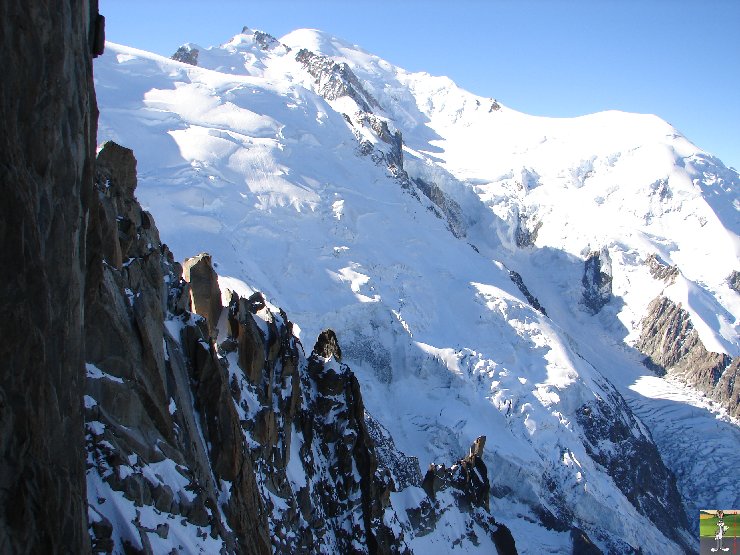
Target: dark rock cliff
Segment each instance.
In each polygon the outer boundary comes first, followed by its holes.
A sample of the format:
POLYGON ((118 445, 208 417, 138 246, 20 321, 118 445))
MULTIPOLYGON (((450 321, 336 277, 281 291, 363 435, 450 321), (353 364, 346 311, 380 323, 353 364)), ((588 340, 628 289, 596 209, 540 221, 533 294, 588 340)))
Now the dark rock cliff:
POLYGON ((612 293, 612 273, 611 260, 608 251, 605 247, 598 251, 592 251, 587 257, 584 263, 584 273, 582 278, 583 294, 582 301, 587 310, 594 314, 598 313, 611 299, 612 293))
MULTIPOLYGON (((616 485, 639 512, 649 518, 663 534, 681 546, 686 553, 694 552, 687 516, 684 512, 674 476, 663 463, 657 448, 651 437, 634 416, 623 399, 611 385, 603 381, 604 396, 595 398, 577 409, 576 419, 583 432, 587 452, 594 461, 606 469, 616 485)), ((616 547, 616 552, 625 552, 626 546, 616 547)), ((574 535, 574 541, 581 541, 574 535)))
POLYGON ((732 358, 726 354, 708 351, 691 321, 690 314, 678 304, 660 295, 651 302, 641 323, 642 329, 636 348, 646 355, 644 364, 660 375, 669 374, 702 391, 723 405, 732 416, 740 417, 740 365, 740 357, 732 358))
POLYGON ((301 49, 296 56, 296 60, 303 65, 306 70, 314 79, 319 93, 328 100, 333 100, 345 96, 352 98, 357 104, 360 110, 364 112, 372 112, 372 107, 379 108, 379 104, 371 94, 367 92, 347 63, 343 62, 339 63, 329 57, 312 52, 306 49, 301 49))
POLYGON ((97 4, 96 0, 40 0, 32 2, 10 1, 0 3, 0 42, 3 55, 3 76, 0 80, 0 264, 10 272, 0 283, 0 354, 3 364, 0 386, 0 553, 53 553, 63 545, 66 552, 83 553, 89 551, 85 514, 83 442, 84 337, 82 333, 86 276, 85 224, 92 191, 97 115, 92 76, 92 57, 96 41, 97 4))
POLYGON ((85 325, 87 372, 85 405, 88 501, 93 547, 97 552, 136 550, 146 553, 160 553, 171 535, 190 537, 189 545, 211 550, 215 546, 228 552, 270 553, 267 520, 249 455, 242 438, 237 412, 231 401, 228 377, 210 341, 215 332, 208 321, 188 311, 193 306, 216 319, 221 308, 220 293, 207 255, 188 260, 190 284, 182 279, 182 269, 159 239, 154 221, 135 200, 136 162, 131 150, 107 142, 98 155, 95 188, 89 243, 101 256, 90 265, 98 277, 97 287, 88 293, 85 325))

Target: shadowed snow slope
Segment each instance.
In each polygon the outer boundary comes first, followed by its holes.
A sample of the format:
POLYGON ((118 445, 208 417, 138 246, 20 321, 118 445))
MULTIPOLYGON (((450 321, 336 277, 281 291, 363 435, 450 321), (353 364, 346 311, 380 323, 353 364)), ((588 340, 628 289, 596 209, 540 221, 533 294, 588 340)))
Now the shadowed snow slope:
POLYGON ((456 460, 477 436, 486 435, 492 512, 510 528, 522 554, 569 550, 580 532, 606 552, 697 550, 684 509, 716 500, 734 500, 683 451, 694 444, 715 473, 729 475, 740 454, 714 449, 717 438, 701 431, 716 424, 737 436, 737 425, 715 405, 677 384, 653 376, 634 347, 648 303, 660 293, 683 305, 707 349, 737 357, 740 298, 726 280, 738 267, 738 175, 655 116, 608 112, 570 119, 535 118, 462 90, 447 78, 405 71, 350 44, 317 31, 300 29, 273 43, 247 30, 222 46, 199 50, 197 67, 109 42, 95 72, 100 109, 99 142, 111 138, 134 149, 139 162, 138 199, 156 217, 162 237, 179 259, 207 250, 221 275, 247 283, 290 314, 309 341, 327 326, 337 331, 345 359, 359 377, 367 409, 390 432, 397 448, 426 465, 435 460, 456 460), (611 300, 595 315, 583 306, 584 261, 591 252, 606 250, 610 260, 611 300), (671 285, 653 277, 647 263, 653 253, 680 272, 671 285), (535 310, 509 276, 515 270, 549 315, 535 310))

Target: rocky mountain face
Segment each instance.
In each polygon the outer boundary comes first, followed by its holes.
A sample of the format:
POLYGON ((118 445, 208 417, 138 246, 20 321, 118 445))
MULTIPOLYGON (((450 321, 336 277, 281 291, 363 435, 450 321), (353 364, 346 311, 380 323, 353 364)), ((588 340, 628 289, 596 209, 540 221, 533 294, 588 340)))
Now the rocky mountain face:
MULTIPOLYGON (((285 312, 268 305, 260 292, 245 298, 232 291, 221 291, 209 254, 201 254, 178 265, 160 240, 153 220, 135 200, 136 163, 132 152, 109 141, 99 153, 96 168, 97 220, 92 223, 89 243, 101 254, 99 284, 88 300, 85 330, 87 338, 86 432, 89 517, 94 551, 110 553, 131 550, 157 554, 179 545, 237 553, 347 552, 411 553, 410 541, 420 527, 407 524, 392 505, 391 496, 405 481, 394 479, 394 467, 381 464, 368 428, 359 383, 349 368, 341 363, 341 349, 333 331, 322 332, 308 358, 285 312)), ((505 533, 488 512, 488 483, 482 458, 470 456, 478 481, 463 484, 466 498, 474 496, 481 511, 469 512, 469 503, 452 504, 444 508, 480 520, 491 533, 505 533)), ((405 460, 392 446, 386 445, 385 460, 405 460)))
POLYGON ((360 154, 371 157, 376 164, 387 167, 391 175, 411 194, 419 200, 426 199, 426 207, 441 219, 447 221, 448 228, 456 238, 463 238, 466 234, 466 225, 460 205, 448 195, 435 183, 420 177, 410 178, 404 167, 403 146, 403 137, 401 132, 393 127, 387 117, 379 115, 373 112, 383 112, 382 106, 365 88, 346 62, 338 63, 330 57, 315 53, 305 48, 299 51, 295 58, 313 78, 315 91, 325 99, 331 101, 346 97, 355 103, 357 110, 352 114, 343 114, 358 142, 358 150, 360 154))
POLYGON ((362 112, 371 113, 374 107, 380 107, 377 102, 364 88, 355 75, 346 63, 337 63, 329 57, 314 53, 306 49, 301 49, 296 55, 296 60, 303 65, 306 70, 314 79, 319 94, 328 100, 333 100, 346 96, 355 101, 362 112))
MULTIPOLYGON (((686 531, 689 527, 688 518, 684 511, 667 512, 666 507, 677 507, 681 505, 681 498, 677 488, 674 475, 664 466, 659 452, 648 433, 644 432, 640 424, 619 394, 609 384, 603 383, 606 395, 579 407, 576 414, 577 423, 582 427, 587 441, 586 448, 592 458, 607 469, 617 486, 638 510, 650 518, 663 533, 687 550, 691 549, 692 541, 686 531), (663 495, 655 496, 655 491, 660 491, 663 495), (643 433, 634 433, 639 429, 643 433)), ((629 545, 617 543, 611 547, 616 553, 629 551, 629 545)))
POLYGON ((690 314, 678 304, 663 296, 658 296, 651 302, 642 321, 642 331, 636 347, 646 355, 645 364, 659 374, 673 376, 703 392, 726 408, 729 414, 735 417, 740 417, 740 383, 737 378, 740 371, 740 357, 731 357, 727 354, 708 351, 691 321, 690 314))
POLYGON ((52 553, 64 546, 65 552, 84 553, 90 550, 85 515, 82 400, 84 384, 84 301, 91 254, 85 245, 85 224, 92 197, 97 115, 92 70, 98 16, 97 1, 78 0, 31 2, 3 2, 0 8, 0 42, 2 46, 4 75, 0 83, 1 156, 0 177, 0 261, 9 273, 0 283, 0 355, 4 363, 0 383, 0 553, 52 553))

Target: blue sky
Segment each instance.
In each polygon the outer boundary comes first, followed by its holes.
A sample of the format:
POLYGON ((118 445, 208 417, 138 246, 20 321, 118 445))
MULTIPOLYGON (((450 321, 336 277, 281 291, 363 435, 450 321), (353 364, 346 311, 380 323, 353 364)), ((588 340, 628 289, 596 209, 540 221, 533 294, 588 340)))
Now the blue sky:
POLYGON ((100 0, 100 10, 106 17, 106 32, 108 40, 170 56, 181 43, 194 42, 204 47, 225 42, 245 25, 279 37, 292 30, 305 27, 321 29, 358 45, 405 69, 449 76, 462 87, 479 95, 493 97, 514 109, 533 114, 560 117, 580 115, 609 109, 658 114, 700 147, 718 156, 727 165, 740 169, 740 0, 458 0, 440 1, 401 0, 243 1, 100 0))

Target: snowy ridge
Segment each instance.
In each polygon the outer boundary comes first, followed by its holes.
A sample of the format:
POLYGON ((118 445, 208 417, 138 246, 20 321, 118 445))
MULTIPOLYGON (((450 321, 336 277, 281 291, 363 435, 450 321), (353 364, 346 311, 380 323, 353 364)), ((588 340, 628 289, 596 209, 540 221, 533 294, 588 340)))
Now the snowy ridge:
POLYGON ((454 460, 478 435, 486 435, 492 510, 512 531, 520 552, 560 551, 572 543, 571 526, 582 530, 605 551, 639 548, 654 554, 677 542, 685 551, 693 540, 674 522, 673 529, 624 493, 630 489, 605 470, 611 447, 590 444, 580 416, 585 408, 602 401, 624 421, 636 440, 651 445, 653 436, 668 467, 676 473, 687 508, 695 491, 709 491, 702 500, 720 499, 720 486, 712 485, 670 446, 666 434, 708 447, 701 450, 722 469, 740 462, 737 455, 709 453, 712 440, 694 432, 715 420, 715 412, 695 409, 686 397, 677 405, 688 423, 679 429, 667 427, 659 389, 637 392, 629 387, 650 375, 632 349, 646 305, 662 291, 684 304, 708 349, 739 355, 740 298, 726 283, 738 263, 738 176, 656 117, 610 112, 566 120, 528 116, 459 89, 449 79, 407 72, 349 44, 315 31, 301 30, 279 39, 280 44, 265 50, 246 32, 220 47, 199 50, 199 68, 111 43, 95 68, 100 113, 99 142, 110 137, 135 149, 139 163, 139 199, 156 217, 162 236, 177 257, 210 251, 220 274, 242 280, 290 313, 309 339, 328 326, 337 331, 347 360, 361 381, 366 406, 406 455, 418 457, 422 468, 437 460, 454 460), (435 209, 401 185, 388 165, 361 154, 362 139, 390 153, 376 129, 361 127, 360 107, 350 96, 323 99, 314 78, 295 57, 302 47, 345 64, 377 104, 372 114, 403 135, 403 169, 410 178, 434 184, 460 208, 466 239, 457 239, 435 209), (613 299, 596 316, 584 312, 579 303, 585 255, 606 247, 613 264, 613 299), (682 273, 671 287, 653 278, 645 261, 655 253, 682 273), (534 310, 508 275, 515 270, 550 318, 534 310), (642 423, 618 400, 621 393, 642 423))

